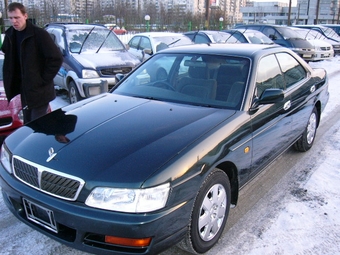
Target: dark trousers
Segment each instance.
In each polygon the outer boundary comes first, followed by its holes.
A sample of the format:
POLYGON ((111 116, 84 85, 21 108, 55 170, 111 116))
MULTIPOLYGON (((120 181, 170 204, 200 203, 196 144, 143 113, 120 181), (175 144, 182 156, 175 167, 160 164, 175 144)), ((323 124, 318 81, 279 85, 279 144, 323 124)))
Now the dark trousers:
POLYGON ((25 124, 44 115, 48 113, 49 105, 50 104, 47 104, 42 106, 34 108, 25 108, 24 106, 23 112, 24 118, 24 122, 25 124))

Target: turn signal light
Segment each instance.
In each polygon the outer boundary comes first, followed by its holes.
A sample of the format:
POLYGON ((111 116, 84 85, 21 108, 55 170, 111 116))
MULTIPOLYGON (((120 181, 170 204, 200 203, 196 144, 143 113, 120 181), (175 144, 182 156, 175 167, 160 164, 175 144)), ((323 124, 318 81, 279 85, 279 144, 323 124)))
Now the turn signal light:
POLYGON ((130 238, 126 238, 110 236, 105 236, 105 242, 117 245, 127 246, 138 247, 146 247, 150 245, 152 238, 150 237, 146 238, 134 239, 130 238))

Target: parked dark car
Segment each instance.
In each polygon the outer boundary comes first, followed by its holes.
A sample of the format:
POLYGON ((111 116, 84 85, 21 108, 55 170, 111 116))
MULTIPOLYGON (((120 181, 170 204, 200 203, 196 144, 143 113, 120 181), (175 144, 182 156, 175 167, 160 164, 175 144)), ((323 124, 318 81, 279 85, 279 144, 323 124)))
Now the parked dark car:
POLYGON ((251 24, 247 25, 237 25, 236 28, 241 29, 239 28, 256 30, 260 31, 276 43, 282 46, 289 48, 297 54, 307 62, 313 60, 314 48, 312 44, 307 40, 303 38, 295 31, 289 27, 276 25, 262 24, 251 24))
POLYGON ((307 151, 312 147, 321 116, 329 97, 327 76, 325 69, 314 69, 289 49, 276 45, 240 44, 198 44, 165 49, 155 54, 120 81, 111 91, 70 105, 55 111, 18 129, 5 140, 1 149, 0 182, 5 203, 17 218, 33 228, 58 241, 83 251, 100 254, 157 254, 175 244, 193 253, 204 253, 214 246, 223 232, 231 205, 236 205, 241 188, 293 144, 298 151, 307 151), (162 63, 167 63, 171 70, 165 74, 162 68, 162 63), (64 139, 58 141, 56 135, 61 135, 64 139))
POLYGON ((122 73, 127 74, 141 62, 126 50, 125 46, 111 30, 102 25, 97 25, 70 23, 51 23, 45 27, 63 54, 64 60, 59 72, 54 79, 55 86, 68 91, 70 102, 73 103, 86 98, 106 92, 115 85, 116 80, 115 77, 117 73, 122 73))
POLYGON ((5 137, 6 137, 16 129, 23 125, 23 115, 20 94, 15 97, 8 103, 3 84, 3 70, 4 54, 0 51, 0 144, 2 143, 5 137))

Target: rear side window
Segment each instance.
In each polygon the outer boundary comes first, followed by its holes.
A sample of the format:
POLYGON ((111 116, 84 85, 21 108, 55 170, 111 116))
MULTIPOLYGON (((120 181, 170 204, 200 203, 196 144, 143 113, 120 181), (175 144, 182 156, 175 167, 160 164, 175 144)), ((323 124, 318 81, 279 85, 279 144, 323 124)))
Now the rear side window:
POLYGON ((278 60, 285 79, 287 88, 293 85, 302 80, 307 76, 307 72, 295 58, 289 54, 285 53, 280 53, 276 54, 278 60))
POLYGON ((55 43, 61 50, 65 50, 65 41, 63 36, 63 32, 62 29, 59 29, 55 28, 53 29, 47 29, 48 33, 52 36, 51 37, 55 43))

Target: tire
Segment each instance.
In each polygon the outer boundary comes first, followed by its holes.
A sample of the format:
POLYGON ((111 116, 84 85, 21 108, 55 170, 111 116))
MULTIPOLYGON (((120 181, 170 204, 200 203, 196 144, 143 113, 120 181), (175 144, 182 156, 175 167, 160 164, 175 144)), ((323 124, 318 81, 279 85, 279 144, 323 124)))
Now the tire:
POLYGON ((314 108, 310 116, 306 127, 304 133, 303 133, 301 138, 299 138, 294 145, 294 147, 297 151, 304 152, 308 151, 313 145, 315 138, 318 125, 319 121, 319 116, 316 108, 314 106, 314 108))
POLYGON ((229 214, 231 193, 230 184, 228 177, 224 172, 219 169, 214 169, 208 176, 201 186, 196 197, 191 216, 191 219, 186 236, 178 245, 182 249, 194 254, 207 252, 210 249, 217 243, 223 231, 229 214))
POLYGON ((78 101, 82 100, 82 97, 81 97, 77 88, 74 82, 75 81, 71 81, 69 84, 69 90, 68 92, 69 100, 71 104, 74 103, 78 102, 78 101))

